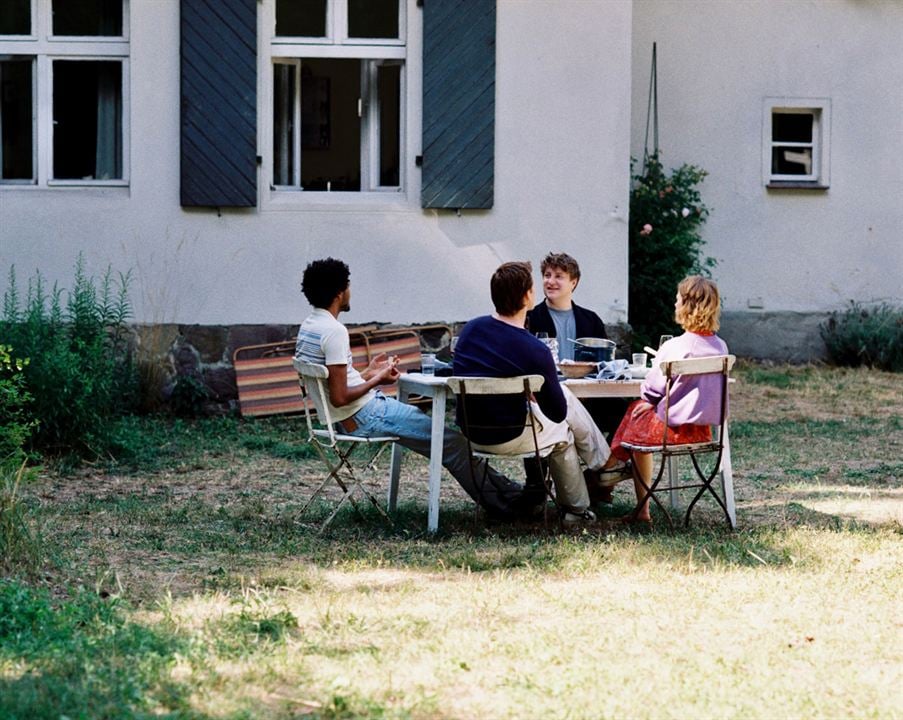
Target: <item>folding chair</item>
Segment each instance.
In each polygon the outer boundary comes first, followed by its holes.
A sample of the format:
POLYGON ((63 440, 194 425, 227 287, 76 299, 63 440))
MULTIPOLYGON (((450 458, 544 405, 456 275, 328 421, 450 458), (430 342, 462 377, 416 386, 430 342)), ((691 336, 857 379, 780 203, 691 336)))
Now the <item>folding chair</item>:
MULTIPOLYGON (((557 444, 541 446, 538 434, 541 427, 534 414, 531 402, 532 394, 542 387, 544 379, 541 375, 527 375, 508 378, 476 377, 449 377, 447 383, 454 394, 461 409, 459 416, 462 434, 467 438, 469 452, 474 457, 489 459, 499 457, 534 459, 542 471, 542 479, 546 495, 558 506, 551 480, 549 464, 541 461, 552 453, 557 444), (514 425, 508 425, 490 422, 483 418, 473 409, 470 401, 475 396, 522 395, 525 407, 524 420, 514 425), (531 431, 533 448, 527 451, 519 452, 501 452, 490 447, 473 444, 471 437, 474 431, 497 430, 518 430, 522 432, 529 427, 531 431)), ((474 487, 483 488, 487 480, 485 473, 480 483, 472 476, 474 487)), ((543 515, 548 522, 548 507, 543 515)), ((471 472, 475 471, 471 463, 471 472)))
POLYGON ((384 449, 398 440, 397 436, 387 435, 366 438, 336 432, 327 402, 325 402, 328 371, 324 365, 303 362, 295 359, 293 363, 297 373, 303 396, 311 401, 304 404, 305 414, 309 435, 309 440, 328 469, 328 473, 298 514, 300 518, 333 479, 343 493, 332 512, 323 523, 319 532, 323 533, 347 499, 361 515, 353 494, 357 491, 361 491, 391 525, 391 520, 374 497, 360 482, 350 461, 352 455, 358 447, 369 447, 372 453, 364 466, 364 471, 372 471, 384 449), (315 428, 310 404, 313 404, 324 427, 315 428), (333 451, 337 461, 332 460, 327 451, 333 451))
POLYGON ((648 446, 625 442, 621 446, 633 453, 660 453, 662 457, 661 465, 651 485, 647 485, 639 474, 636 461, 632 462, 632 474, 645 491, 632 515, 635 516, 647 499, 651 498, 665 514, 669 527, 673 528, 673 521, 669 512, 655 495, 660 492, 670 492, 673 499, 675 490, 697 488, 696 492, 686 511, 684 526, 688 526, 692 510, 701 497, 707 492, 713 496, 724 513, 730 528, 734 530, 736 513, 734 505, 733 482, 730 473, 725 472, 723 464, 725 453, 730 451, 727 437, 728 395, 728 385, 730 372, 736 359, 734 355, 724 355, 662 362, 660 368, 666 379, 666 392, 663 400, 665 411, 664 421, 665 427, 661 444, 648 446), (668 442, 668 418, 670 409, 672 380, 678 376, 719 375, 721 379, 720 386, 720 419, 710 442, 674 444, 668 442), (681 456, 689 456, 696 476, 689 484, 675 484, 670 471, 676 467, 671 461, 681 456), (711 471, 705 471, 700 464, 699 455, 714 454, 715 460, 711 471), (711 486, 718 474, 721 475, 722 497, 711 486), (666 467, 669 467, 669 483, 667 487, 659 488, 666 467))

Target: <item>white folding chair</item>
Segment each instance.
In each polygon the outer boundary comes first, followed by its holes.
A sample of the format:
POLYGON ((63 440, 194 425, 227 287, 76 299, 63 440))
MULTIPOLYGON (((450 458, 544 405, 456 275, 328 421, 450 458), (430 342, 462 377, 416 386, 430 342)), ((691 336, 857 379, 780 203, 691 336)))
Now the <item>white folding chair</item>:
POLYGON ((669 512, 655 495, 660 492, 670 492, 673 499, 675 490, 697 488, 696 492, 686 511, 684 525, 688 526, 692 510, 700 498, 707 492, 713 496, 723 512, 731 529, 736 527, 736 511, 734 503, 733 482, 731 472, 725 472, 725 457, 729 452, 727 429, 729 375, 736 359, 734 355, 723 355, 661 362, 660 368, 666 379, 666 392, 663 400, 665 411, 664 419, 665 427, 661 444, 651 445, 642 445, 626 442, 622 443, 623 448, 633 453, 661 453, 662 460, 659 470, 651 485, 647 485, 639 474, 636 461, 632 463, 633 476, 645 490, 645 494, 638 501, 633 516, 650 497, 666 515, 669 526, 673 528, 673 522, 669 512), (712 440, 708 442, 676 444, 668 442, 668 419, 671 402, 671 387, 676 376, 720 375, 720 420, 718 425, 713 427, 712 440), (669 477, 669 486, 659 488, 666 467, 673 467, 670 460, 681 456, 690 456, 696 479, 687 484, 674 484, 674 479, 669 477), (699 456, 712 453, 716 456, 711 471, 704 470, 699 461, 699 456), (720 497, 711 484, 720 473, 723 493, 720 497))
MULTIPOLYGON (((552 453, 557 444, 540 445, 538 432, 541 427, 534 414, 531 402, 532 394, 540 390, 545 380, 541 375, 526 375, 507 378, 479 377, 449 377, 448 386, 455 395, 460 408, 459 419, 462 433, 468 440, 468 446, 472 456, 487 459, 501 457, 533 459, 542 470, 544 488, 547 495, 557 504, 548 464, 541 461, 552 453), (521 395, 525 406, 523 420, 513 425, 499 424, 472 407, 471 400, 475 397, 495 396, 497 395, 521 395), (474 445, 471 439, 473 432, 506 430, 523 432, 528 427, 531 431, 533 448, 522 452, 502 452, 486 446, 474 445)), ((485 483, 485 476, 480 483, 473 477, 474 487, 481 488, 485 483)))
POLYGON ((371 447, 371 453, 363 467, 364 471, 372 471, 385 448, 398 440, 397 436, 387 435, 372 437, 360 437, 336 431, 328 405, 323 399, 327 397, 326 386, 328 371, 325 365, 304 362, 295 358, 293 364, 298 373, 302 394, 313 403, 323 428, 315 427, 309 402, 304 404, 309 440, 328 469, 328 473, 300 511, 299 518, 303 515, 332 479, 342 491, 342 496, 331 513, 322 524, 319 532, 322 533, 334 518, 346 500, 361 514, 353 496, 356 490, 362 492, 391 525, 391 520, 372 494, 362 485, 351 462, 351 456, 358 447, 371 447), (335 461, 329 457, 330 450, 335 456, 335 461))

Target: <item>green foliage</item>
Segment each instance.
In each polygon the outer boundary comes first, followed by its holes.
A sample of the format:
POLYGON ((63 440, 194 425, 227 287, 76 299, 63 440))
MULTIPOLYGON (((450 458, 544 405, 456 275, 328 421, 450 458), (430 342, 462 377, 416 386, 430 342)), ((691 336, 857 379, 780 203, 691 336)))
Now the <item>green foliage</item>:
POLYGON ((16 468, 9 464, 0 466, 0 569, 5 574, 34 574, 42 565, 45 558, 44 545, 40 536, 33 527, 32 520, 19 492, 23 479, 30 475, 24 461, 16 468))
POLYGON ((24 668, 25 672, 0 673, 0 716, 7 718, 111 718, 156 717, 163 711, 182 711, 191 717, 187 690, 170 679, 170 671, 184 643, 168 633, 150 629, 128 620, 123 606, 117 598, 103 599, 93 592, 83 591, 57 605, 46 591, 32 589, 13 581, 0 580, 0 667, 24 668))
POLYGON ((0 471, 7 467, 16 467, 24 460, 23 446, 34 429, 36 423, 27 416, 26 410, 31 398, 25 387, 24 369, 29 363, 28 359, 14 358, 11 353, 12 347, 0 344, 0 471))
POLYGON ((31 441, 36 449, 53 453, 98 454, 105 449, 109 419, 134 407, 137 389, 136 376, 128 348, 126 322, 131 312, 128 296, 129 274, 122 275, 114 282, 111 270, 107 270, 98 290, 93 279, 86 274, 84 257, 80 255, 76 263, 74 283, 64 302, 63 290, 55 285, 49 292, 39 271, 29 282, 24 307, 20 303, 14 268, 10 270, 8 290, 5 294, 0 332, 15 354, 30 358, 30 363, 22 367, 26 388, 32 399, 27 410, 38 423, 31 441))
POLYGON ((839 366, 857 367, 862 366, 896 372, 903 372, 903 309, 886 304, 881 304, 870 308, 852 301, 846 311, 833 313, 820 329, 821 335, 825 343, 830 362, 839 366))
POLYGON ((203 415, 204 405, 212 397, 209 389, 197 378, 190 376, 179 376, 174 385, 170 399, 170 403, 173 413, 180 417, 195 418, 203 415))
POLYGON ((673 320, 673 307, 677 284, 689 274, 707 274, 715 264, 714 258, 702 256, 703 241, 698 231, 709 213, 697 188, 708 173, 698 167, 686 164, 666 174, 657 153, 648 158, 644 172, 633 176, 633 184, 630 199, 629 239, 629 320, 634 332, 634 347, 657 346, 660 334, 676 334, 679 330, 673 320))

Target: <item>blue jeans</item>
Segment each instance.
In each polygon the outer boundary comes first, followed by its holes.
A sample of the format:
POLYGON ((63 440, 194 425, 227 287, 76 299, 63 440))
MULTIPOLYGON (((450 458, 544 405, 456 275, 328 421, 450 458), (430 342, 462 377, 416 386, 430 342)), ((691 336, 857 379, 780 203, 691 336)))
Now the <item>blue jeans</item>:
MULTIPOLYGON (((457 431, 446 426, 443 445, 443 465, 459 483, 472 499, 493 514, 502 515, 516 514, 520 509, 517 504, 523 492, 523 487, 496 471, 484 460, 471 458, 466 438, 457 431)), ((353 417, 358 426, 351 434, 361 437, 369 437, 388 434, 398 436, 400 444, 426 457, 430 456, 431 436, 431 418, 419 408, 384 396, 381 392, 377 392, 375 397, 356 413, 353 417)))

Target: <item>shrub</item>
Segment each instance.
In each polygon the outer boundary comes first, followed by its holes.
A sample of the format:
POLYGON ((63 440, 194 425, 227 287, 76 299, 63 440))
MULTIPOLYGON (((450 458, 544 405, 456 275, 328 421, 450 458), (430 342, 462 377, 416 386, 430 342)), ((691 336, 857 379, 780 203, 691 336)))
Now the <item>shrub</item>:
POLYGON ((716 262, 713 258, 702 256, 703 241, 698 231, 709 213, 697 189, 707 173, 698 167, 684 164, 667 175, 656 153, 648 157, 644 172, 634 176, 630 199, 629 236, 629 321, 634 333, 634 346, 657 345, 659 334, 676 334, 679 329, 673 320, 674 297, 679 283, 686 275, 697 274, 707 275, 716 262))
POLYGON ((895 372, 903 371, 903 309, 884 304, 869 307, 852 301, 845 311, 832 313, 819 329, 825 343, 829 360, 832 364, 851 367, 865 366, 895 372))
POLYGON ((39 271, 29 282, 24 307, 20 307, 14 267, 10 272, 0 333, 16 354, 30 358, 30 363, 22 368, 26 388, 32 399, 28 410, 37 423, 31 442, 36 449, 54 453, 73 452, 79 455, 96 454, 104 449, 109 417, 130 410, 134 403, 137 388, 131 356, 128 350, 126 320, 130 314, 128 295, 129 274, 120 275, 115 289, 111 270, 107 270, 98 289, 85 271, 84 258, 80 255, 76 263, 73 289, 68 292, 64 310, 62 290, 55 285, 49 294, 39 271))
POLYGON ((0 345, 0 471, 6 467, 17 467, 24 459, 23 447, 34 428, 35 422, 29 419, 26 413, 27 406, 31 398, 24 386, 23 370, 29 363, 28 359, 14 358, 11 354, 11 346, 0 345))

